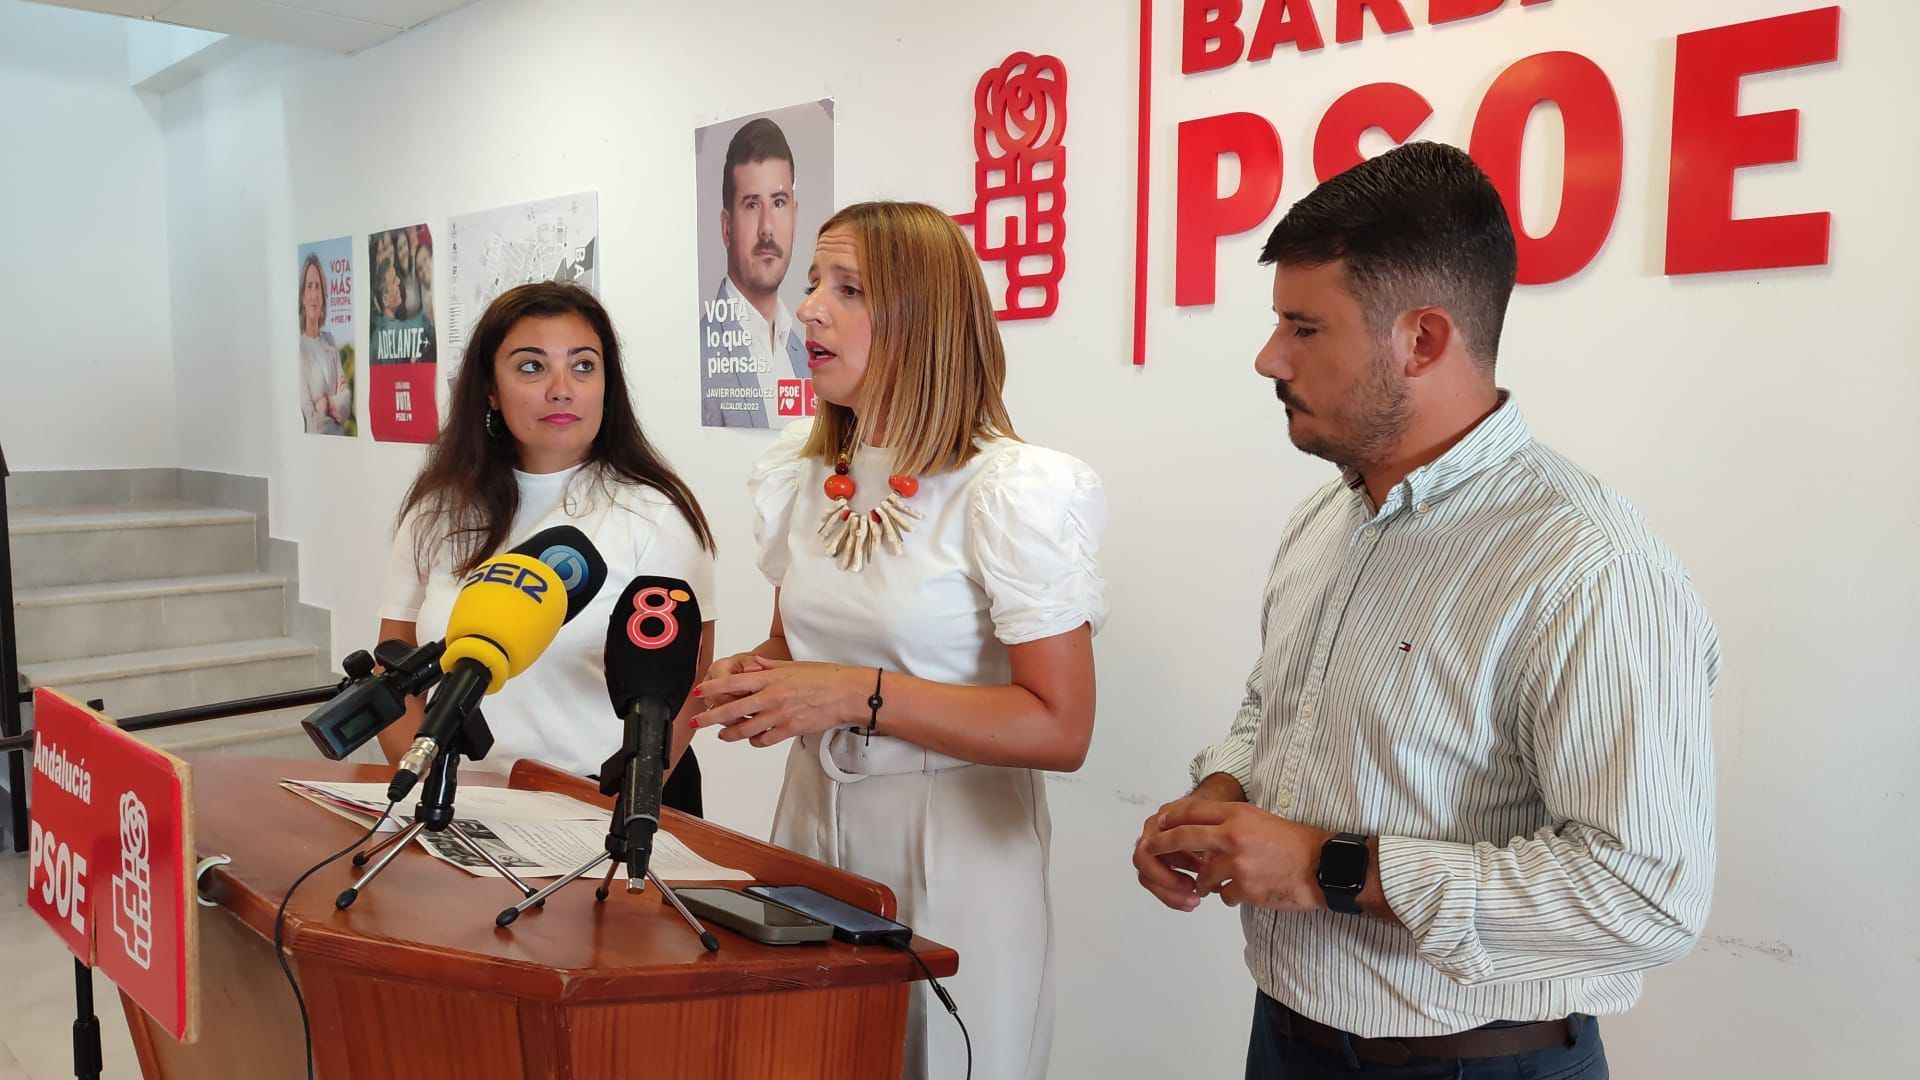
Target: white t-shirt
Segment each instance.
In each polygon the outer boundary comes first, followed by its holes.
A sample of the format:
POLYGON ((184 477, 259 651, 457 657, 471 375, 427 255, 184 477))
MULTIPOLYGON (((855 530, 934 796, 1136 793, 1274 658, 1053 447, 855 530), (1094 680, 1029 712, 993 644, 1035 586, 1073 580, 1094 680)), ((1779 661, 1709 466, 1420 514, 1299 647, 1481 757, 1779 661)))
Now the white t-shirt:
MULTIPOLYGON (((619 747, 623 729, 611 706, 605 683, 604 650, 612 610, 627 583, 643 573, 687 580, 708 622, 718 609, 713 559, 678 508, 654 487, 615 483, 611 499, 580 465, 558 473, 539 475, 517 472, 520 503, 503 550, 510 549, 540 529, 569 523, 585 533, 607 564, 607 580, 593 600, 562 628, 553 643, 530 667, 483 700, 481 709, 495 738, 495 747, 478 767, 504 773, 520 758, 532 758, 581 775, 592 773, 619 747)), ((415 562, 414 517, 408 517, 395 536, 380 618, 415 623, 418 642, 442 639, 460 582, 453 574, 451 544, 433 545, 431 572, 423 579, 415 562)))

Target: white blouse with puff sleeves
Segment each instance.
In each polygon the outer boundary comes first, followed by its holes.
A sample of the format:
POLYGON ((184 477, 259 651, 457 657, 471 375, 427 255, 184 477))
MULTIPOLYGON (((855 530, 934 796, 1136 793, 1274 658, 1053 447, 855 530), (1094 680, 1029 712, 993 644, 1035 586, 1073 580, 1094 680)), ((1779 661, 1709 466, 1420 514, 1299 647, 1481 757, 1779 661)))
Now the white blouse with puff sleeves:
MULTIPOLYGON (((922 477, 909 505, 922 514, 897 557, 882 547, 859 573, 840 570, 817 531, 830 506, 822 487, 830 465, 800 456, 810 423, 789 426, 756 461, 749 484, 755 504, 760 569, 780 591, 780 615, 793 659, 875 667, 950 685, 1005 685, 1011 680, 1007 647, 1104 624, 1107 614, 1097 557, 1107 509, 1101 481, 1086 464, 1065 454, 1006 438, 983 441, 971 461, 948 473, 922 477)), ((886 736, 883 708, 879 735, 869 741, 840 730, 795 741, 772 833, 776 843, 887 884, 898 897, 901 921, 962 953, 961 974, 949 984, 972 1035, 976 1076, 1041 1077, 1046 1069, 1051 1030, 1051 927, 1047 875, 1049 833, 1043 774, 1030 770, 975 765, 886 736)), ((915 990, 906 1076, 961 1077, 966 1056, 957 1030, 939 1008, 929 1027, 926 992, 915 990)), ((850 462, 856 510, 867 511, 889 492, 890 454, 862 446, 850 462)))

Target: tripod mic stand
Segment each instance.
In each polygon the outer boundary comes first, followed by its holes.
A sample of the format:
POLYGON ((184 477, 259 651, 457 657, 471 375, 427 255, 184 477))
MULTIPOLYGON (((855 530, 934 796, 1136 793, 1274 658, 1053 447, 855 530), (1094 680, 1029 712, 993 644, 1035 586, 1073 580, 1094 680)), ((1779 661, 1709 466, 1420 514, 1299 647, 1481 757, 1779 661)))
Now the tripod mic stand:
MULTIPOLYGON (((506 928, 529 908, 543 905, 548 897, 566 885, 592 872, 603 863, 607 864, 606 874, 595 894, 596 902, 604 902, 610 894, 612 881, 620 865, 628 857, 628 846, 619 823, 624 821, 624 798, 616 801, 613 820, 606 842, 606 850, 498 915, 495 925, 506 928)), ((685 906, 674 891, 649 866, 643 880, 652 882, 666 902, 670 904, 695 932, 707 952, 717 952, 720 948, 718 940, 685 906)), ((629 879, 629 892, 643 891, 645 884, 629 879)))
POLYGON ((496 916, 496 926, 507 927, 531 907, 542 905, 548 896, 607 862, 607 871, 595 894, 596 902, 605 902, 611 891, 612 882, 621 863, 632 861, 636 846, 640 847, 640 865, 644 870, 644 879, 628 878, 628 892, 642 892, 645 881, 651 881, 661 894, 697 934, 708 953, 720 950, 717 938, 706 929, 648 863, 651 852, 651 838, 657 828, 659 783, 667 751, 664 738, 653 740, 659 745, 657 755, 643 750, 639 730, 656 716, 641 717, 642 709, 636 708, 628 712, 626 737, 620 750, 601 767, 601 793, 616 795, 603 852, 496 916), (654 811, 635 819, 629 808, 646 795, 650 786, 654 811), (652 827, 640 827, 643 820, 652 827))
POLYGON ((410 825, 371 848, 356 853, 352 861, 355 867, 363 867, 376 858, 371 868, 335 899, 336 908, 343 910, 353 905, 361 890, 370 884, 412 840, 422 832, 444 832, 453 836, 462 846, 514 885, 525 896, 532 896, 536 891, 471 837, 454 819, 460 757, 482 760, 492 748, 493 738, 480 711, 473 711, 448 745, 440 750, 429 769, 410 825))

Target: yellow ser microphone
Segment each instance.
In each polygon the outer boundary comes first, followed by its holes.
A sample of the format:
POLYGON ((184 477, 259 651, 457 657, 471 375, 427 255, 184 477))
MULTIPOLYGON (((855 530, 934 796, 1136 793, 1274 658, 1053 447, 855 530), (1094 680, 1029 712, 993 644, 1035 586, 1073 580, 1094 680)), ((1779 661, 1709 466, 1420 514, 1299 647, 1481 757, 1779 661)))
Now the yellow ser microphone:
POLYGON ((540 559, 525 554, 509 553, 491 558, 470 574, 450 613, 441 665, 446 674, 411 747, 402 758, 386 795, 394 803, 406 797, 443 747, 453 739, 484 695, 494 692, 533 663, 555 639, 568 611, 566 587, 557 572, 540 559))

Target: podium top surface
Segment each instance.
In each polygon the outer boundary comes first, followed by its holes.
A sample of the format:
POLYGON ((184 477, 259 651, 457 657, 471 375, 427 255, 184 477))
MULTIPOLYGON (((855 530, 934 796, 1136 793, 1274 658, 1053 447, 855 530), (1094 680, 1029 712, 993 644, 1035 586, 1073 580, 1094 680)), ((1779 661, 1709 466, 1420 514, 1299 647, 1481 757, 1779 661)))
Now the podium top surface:
MULTIPOLYGON (((575 881, 504 929, 493 918, 521 895, 505 878, 477 877, 413 848, 399 855, 349 909, 335 910, 334 899, 359 873, 344 857, 303 882, 288 908, 283 940, 295 958, 341 964, 390 976, 568 1003, 649 1000, 902 982, 920 977, 911 957, 883 946, 763 945, 713 925, 722 949, 711 955, 653 886, 636 895, 618 886, 603 904, 595 901, 596 880, 575 881)), ((198 858, 224 853, 233 860, 203 878, 203 893, 271 942, 277 906, 298 875, 366 830, 278 786, 281 778, 385 782, 392 770, 378 766, 191 754, 198 858)), ((715 862, 740 868, 767 884, 804 884, 890 917, 896 906, 885 886, 669 809, 662 823, 694 851, 715 862)), ((509 778, 475 769, 462 771, 461 786, 503 786, 558 791, 604 807, 611 804, 587 781, 538 764, 521 761, 509 778)), ((915 948, 936 975, 947 976, 959 967, 955 951, 916 935, 915 948)))

